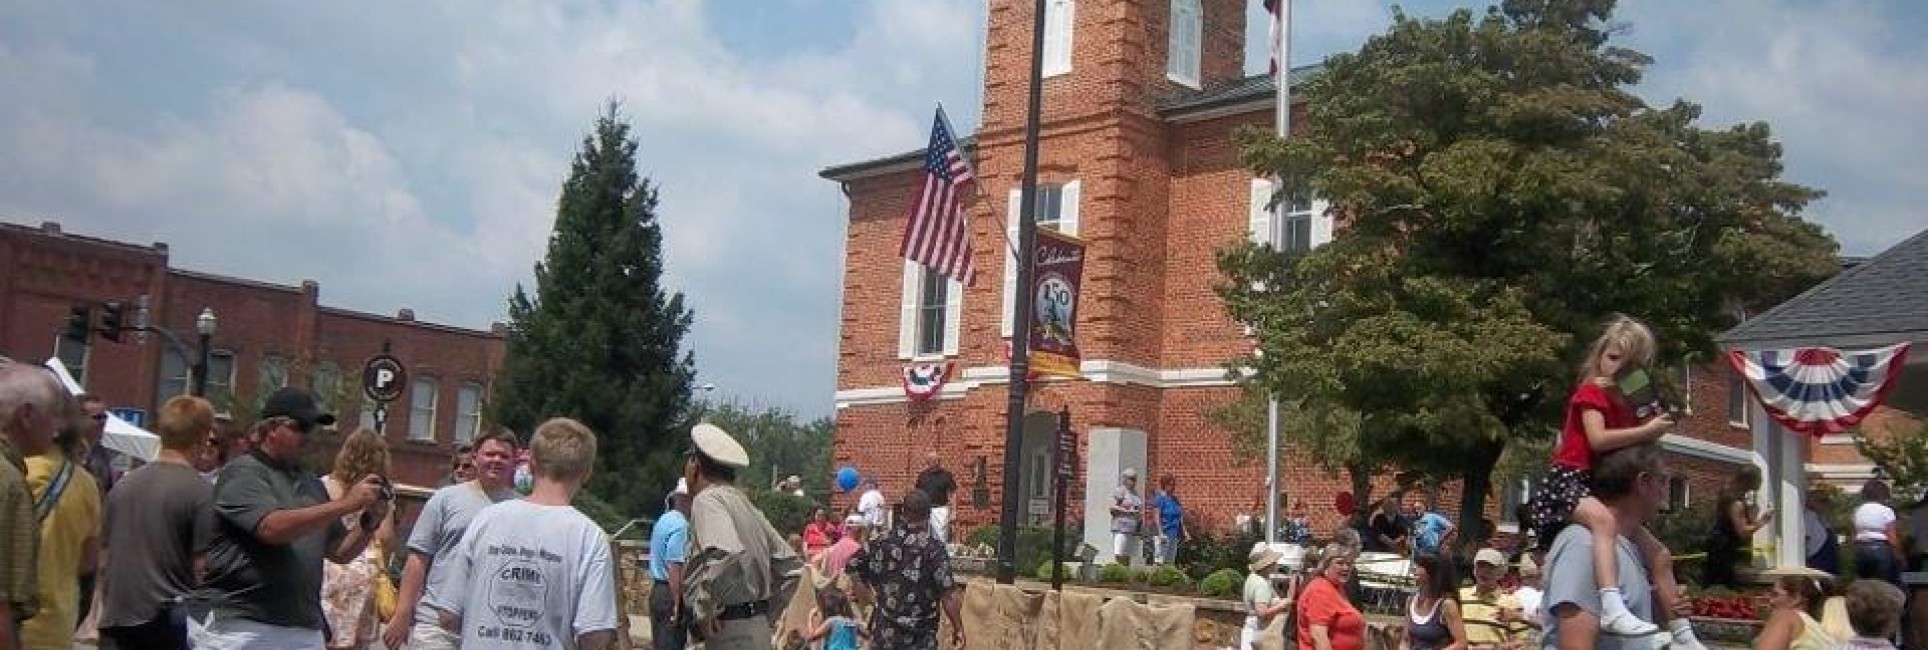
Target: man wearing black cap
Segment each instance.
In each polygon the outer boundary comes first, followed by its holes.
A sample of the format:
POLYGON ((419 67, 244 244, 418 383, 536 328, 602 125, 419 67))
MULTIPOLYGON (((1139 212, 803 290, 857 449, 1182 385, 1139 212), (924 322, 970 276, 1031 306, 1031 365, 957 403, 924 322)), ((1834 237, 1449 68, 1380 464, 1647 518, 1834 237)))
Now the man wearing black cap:
POLYGON ((321 410, 313 394, 301 388, 280 388, 268 398, 255 429, 259 442, 254 450, 223 467, 213 494, 215 521, 207 553, 203 589, 196 595, 208 609, 191 623, 195 648, 215 650, 247 648, 323 648, 324 634, 319 600, 323 558, 342 564, 359 557, 390 506, 384 477, 371 475, 331 502, 318 479, 298 466, 309 436, 319 427, 333 425, 336 417, 321 410))

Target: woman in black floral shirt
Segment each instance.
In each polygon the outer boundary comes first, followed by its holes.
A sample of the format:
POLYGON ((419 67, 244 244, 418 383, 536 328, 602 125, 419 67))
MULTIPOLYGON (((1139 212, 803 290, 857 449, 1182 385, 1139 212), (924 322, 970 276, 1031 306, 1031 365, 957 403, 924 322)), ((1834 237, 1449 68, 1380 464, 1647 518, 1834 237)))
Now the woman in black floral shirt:
POLYGON ((940 607, 953 626, 955 646, 964 646, 964 632, 961 623, 961 586, 953 576, 946 547, 929 531, 930 496, 915 488, 906 494, 900 506, 901 524, 856 553, 845 569, 863 589, 871 589, 876 604, 870 623, 871 646, 878 650, 936 650, 940 607))

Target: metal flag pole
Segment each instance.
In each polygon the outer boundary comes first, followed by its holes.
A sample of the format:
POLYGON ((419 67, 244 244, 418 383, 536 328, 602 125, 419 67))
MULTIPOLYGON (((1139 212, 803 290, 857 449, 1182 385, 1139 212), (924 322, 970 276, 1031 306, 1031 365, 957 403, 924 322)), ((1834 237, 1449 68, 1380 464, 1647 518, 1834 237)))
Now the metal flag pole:
MULTIPOLYGON (((1276 67, 1275 80, 1277 91, 1275 114, 1278 135, 1282 140, 1290 135, 1291 104, 1289 79, 1290 71, 1290 0, 1274 0, 1277 8, 1276 25, 1276 67)), ((1264 539, 1268 545, 1276 543, 1279 518, 1279 401, 1276 393, 1269 393, 1267 408, 1267 482, 1268 489, 1264 539)), ((1280 200, 1275 201, 1274 228, 1283 226, 1290 208, 1291 196, 1289 192, 1280 200)))
POLYGON ((1013 324, 1009 370, 1009 384, 1004 447, 1003 478, 998 549, 997 582, 1004 584, 1013 584, 1016 574, 1016 545, 1020 503, 1019 482, 1023 420, 1028 390, 1029 340, 1032 305, 1027 296, 1032 282, 1039 139, 1045 15, 1047 0, 1035 0, 1021 189, 1015 271, 1018 296, 1013 299, 1013 324))

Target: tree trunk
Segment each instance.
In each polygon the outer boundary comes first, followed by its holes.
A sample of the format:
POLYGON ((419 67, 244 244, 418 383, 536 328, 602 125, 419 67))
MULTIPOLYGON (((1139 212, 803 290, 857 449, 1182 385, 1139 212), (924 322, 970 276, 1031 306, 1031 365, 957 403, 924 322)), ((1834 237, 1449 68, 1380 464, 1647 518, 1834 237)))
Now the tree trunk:
MULTIPOLYGON (((1452 552, 1457 557, 1468 557, 1478 550, 1485 501, 1493 485, 1491 474, 1505 446, 1503 441, 1491 441, 1483 443, 1472 449, 1463 457, 1466 465, 1459 475, 1462 491, 1456 529, 1458 533, 1452 552)), ((1495 531, 1483 531, 1489 535, 1495 531)))
POLYGON ((1347 470, 1351 481, 1355 507, 1355 512, 1366 511, 1373 503, 1373 468, 1363 463, 1348 464, 1347 470))

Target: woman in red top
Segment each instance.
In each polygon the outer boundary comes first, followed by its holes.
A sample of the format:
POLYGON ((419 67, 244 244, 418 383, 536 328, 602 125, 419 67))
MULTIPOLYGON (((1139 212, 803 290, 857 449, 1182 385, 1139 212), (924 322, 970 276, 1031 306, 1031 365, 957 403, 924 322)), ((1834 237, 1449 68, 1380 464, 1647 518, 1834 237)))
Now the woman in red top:
MULTIPOLYGON (((1601 595, 1600 630, 1625 637, 1657 634, 1658 627, 1631 614, 1619 589, 1615 540, 1618 528, 1611 511, 1591 495, 1592 466, 1601 453, 1658 440, 1673 423, 1669 414, 1660 412, 1643 422, 1618 387, 1625 375, 1652 362, 1656 345, 1651 331, 1638 320, 1616 315, 1591 346, 1566 409, 1564 425, 1553 458, 1553 466, 1533 499, 1533 523, 1543 552, 1569 523, 1580 523, 1592 534, 1595 577, 1601 595)), ((1671 611, 1679 594, 1668 549, 1643 527, 1635 540, 1655 582, 1661 612, 1671 611)), ((1684 617, 1670 623, 1675 647, 1701 647, 1684 617)))
POLYGON ((1362 615, 1346 598, 1345 587, 1353 569, 1353 549, 1341 544, 1326 545, 1321 553, 1317 572, 1299 597, 1296 628, 1299 650, 1363 650, 1366 646, 1366 623, 1362 615))
POLYGON ((802 533, 802 543, 806 559, 814 558, 820 553, 834 543, 835 524, 829 521, 826 509, 820 506, 813 508, 810 521, 805 527, 802 533))

